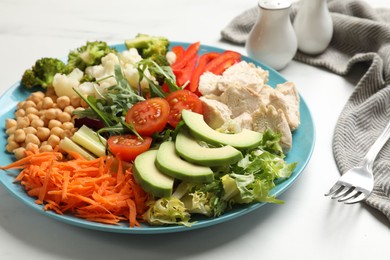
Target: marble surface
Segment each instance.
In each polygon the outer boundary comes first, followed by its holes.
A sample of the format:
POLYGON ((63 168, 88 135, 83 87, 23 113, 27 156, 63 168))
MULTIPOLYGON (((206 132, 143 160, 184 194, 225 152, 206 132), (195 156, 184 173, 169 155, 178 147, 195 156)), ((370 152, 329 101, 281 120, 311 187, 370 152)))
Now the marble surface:
MULTIPOLYGON (((339 176, 333 157, 331 147, 333 130, 338 116, 352 91, 358 75, 342 77, 321 69, 293 61, 280 73, 295 83, 311 110, 316 126, 317 136, 316 145, 311 161, 294 185, 279 198, 285 200, 285 205, 266 205, 251 213, 234 220, 208 228, 173 234, 149 235, 123 235, 83 229, 56 221, 34 211, 12 196, 4 187, 0 184, 0 259, 172 259, 297 259, 383 259, 390 255, 389 221, 378 212, 362 204, 342 205, 323 196, 339 176)), ((43 56, 64 57, 69 50, 82 45, 88 40, 104 40, 110 43, 120 43, 140 32, 156 35, 163 35, 174 41, 200 41, 204 44, 235 50, 245 54, 245 48, 220 41, 220 30, 237 14, 257 4, 256 0, 196 0, 135 1, 131 0, 82 0, 55 1, 51 0, 0 0, 0 94, 4 93, 12 84, 19 80, 24 70, 32 65, 35 60, 43 56)), ((390 2, 383 0, 369 1, 373 6, 390 7, 390 2)))

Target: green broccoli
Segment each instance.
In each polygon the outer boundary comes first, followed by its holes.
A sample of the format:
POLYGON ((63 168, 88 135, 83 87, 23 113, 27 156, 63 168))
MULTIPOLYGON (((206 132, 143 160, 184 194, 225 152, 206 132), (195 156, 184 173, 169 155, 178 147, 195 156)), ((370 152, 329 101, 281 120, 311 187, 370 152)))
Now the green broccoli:
POLYGON ((82 71, 84 71, 86 67, 100 64, 103 57, 110 53, 116 53, 117 51, 113 48, 109 46, 106 42, 100 41, 95 41, 91 42, 88 42, 84 45, 80 47, 75 50, 69 52, 68 57, 68 66, 75 68, 79 68, 82 71))
POLYGON ((28 88, 31 88, 36 86, 40 86, 46 88, 52 84, 53 80, 55 74, 60 73, 66 73, 70 72, 66 64, 62 61, 58 59, 45 57, 38 60, 35 63, 30 69, 26 69, 22 77, 22 84, 28 88))
POLYGON ((136 48, 138 52, 144 59, 146 58, 150 58, 154 61, 156 59, 158 55, 163 55, 164 57, 168 50, 169 43, 170 43, 168 39, 164 37, 158 36, 152 36, 145 34, 138 34, 135 38, 131 39, 125 40, 125 44, 128 49, 132 48, 136 48))

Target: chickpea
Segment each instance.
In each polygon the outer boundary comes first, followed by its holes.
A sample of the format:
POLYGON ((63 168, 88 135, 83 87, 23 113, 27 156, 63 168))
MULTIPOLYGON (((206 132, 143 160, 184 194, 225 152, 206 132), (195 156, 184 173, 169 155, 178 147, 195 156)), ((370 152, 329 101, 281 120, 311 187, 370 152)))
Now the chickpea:
POLYGON ((6 118, 6 129, 8 129, 15 126, 16 128, 17 123, 15 119, 8 118, 7 120, 6 118))
POLYGON ((36 108, 38 109, 38 112, 42 112, 43 101, 38 101, 40 102, 37 102, 36 108))
POLYGON ((52 128, 51 127, 50 133, 51 131, 51 135, 54 135, 62 139, 64 136, 64 130, 61 128, 57 126, 56 126, 52 128))
POLYGON ((40 140, 39 139, 36 135, 30 133, 26 135, 25 142, 28 145, 30 143, 38 145, 40 144, 40 140))
POLYGON ((27 150, 23 147, 19 147, 13 150, 14 155, 17 160, 24 158, 26 156, 25 154, 25 150, 27 150))
POLYGON ((65 122, 69 122, 71 121, 71 117, 68 113, 64 112, 60 112, 57 116, 57 118, 60 122, 64 123, 65 122))
POLYGON ((27 127, 23 129, 26 135, 28 134, 32 134, 36 135, 37 131, 37 129, 31 126, 27 127))
POLYGON ((26 111, 22 108, 19 109, 15 111, 17 112, 14 113, 15 117, 24 117, 26 115, 26 111))
POLYGON ((30 107, 34 107, 35 109, 36 105, 32 100, 26 100, 23 107, 25 110, 30 107))
POLYGON ((26 114, 32 114, 37 115, 38 114, 38 110, 34 107, 30 107, 26 108, 26 114))
POLYGON ((44 141, 46 141, 50 135, 50 129, 45 127, 39 127, 37 128, 37 132, 36 134, 38 138, 39 138, 41 142, 44 141))
POLYGON ((31 126, 35 128, 42 127, 44 126, 44 121, 39 118, 35 119, 34 118, 31 122, 31 126))
POLYGON ((32 121, 36 119, 39 119, 39 116, 35 114, 28 114, 27 116, 29 119, 32 125, 32 121))
POLYGON ((57 101, 57 105, 60 109, 64 110, 63 109, 66 107, 70 105, 70 98, 67 96, 62 96, 58 98, 57 101))
POLYGON ((41 145, 39 149, 40 152, 49 152, 53 151, 53 147, 47 144, 45 145, 41 145))
POLYGON ((48 97, 44 97, 42 103, 42 108, 47 109, 52 108, 54 103, 52 98, 47 96, 48 97))
POLYGON ((20 146, 16 141, 10 140, 6 146, 6 150, 11 153, 12 153, 14 149, 19 148, 20 146))
POLYGON ((70 99, 70 101, 71 105, 75 108, 80 107, 80 103, 81 99, 79 96, 72 96, 70 99))
POLYGON ((82 99, 81 98, 80 103, 81 107, 85 108, 89 107, 87 103, 82 99))
POLYGON ((50 120, 48 124, 48 128, 51 129, 55 127, 61 127, 62 125, 63 124, 59 121, 55 119, 51 119, 53 120, 50 120))
POLYGON ((63 111, 67 113, 72 116, 74 110, 75 110, 73 106, 69 105, 70 106, 66 106, 63 111))
POLYGON ((74 128, 74 124, 70 122, 64 122, 61 126, 62 129, 67 130, 72 130, 74 128))
POLYGON ((7 141, 7 142, 14 141, 14 134, 12 134, 8 136, 7 141))
POLYGON ((15 120, 17 120, 17 128, 23 129, 24 128, 28 127, 30 125, 30 121, 28 117, 19 117, 15 120))
POLYGON ((65 130, 64 131, 64 137, 72 138, 71 137, 73 136, 74 132, 71 130, 67 130, 69 129, 65 130))
POLYGON ((50 108, 46 110, 44 115, 47 119, 51 120, 49 119, 55 119, 57 115, 57 110, 54 108, 50 108))
POLYGON ((17 109, 20 109, 24 107, 26 102, 27 101, 22 101, 17 104, 17 109))
POLYGON ((30 95, 31 100, 36 104, 37 104, 41 101, 42 101, 45 96, 45 94, 43 92, 39 91, 35 92, 30 95))
POLYGON ((29 151, 36 150, 38 149, 38 145, 33 143, 27 143, 25 147, 26 150, 29 151))
POLYGON ((23 129, 17 129, 14 134, 14 140, 19 143, 20 143, 24 142, 26 138, 26 134, 23 129))
POLYGON ((13 135, 17 128, 17 126, 13 126, 11 127, 6 130, 6 134, 10 136, 11 135, 13 135))
POLYGON ((54 147, 58 145, 60 141, 61 140, 59 136, 55 135, 51 134, 53 135, 50 135, 47 141, 47 144, 51 146, 52 147, 54 147))

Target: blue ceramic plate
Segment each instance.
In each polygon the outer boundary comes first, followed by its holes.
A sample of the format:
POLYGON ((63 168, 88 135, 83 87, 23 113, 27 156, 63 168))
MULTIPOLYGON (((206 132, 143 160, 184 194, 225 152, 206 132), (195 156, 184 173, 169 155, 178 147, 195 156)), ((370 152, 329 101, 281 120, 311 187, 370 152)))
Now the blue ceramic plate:
MULTIPOLYGON (((259 208, 266 203, 259 203, 237 207, 227 212, 220 217, 211 219, 203 218, 195 219, 198 221, 190 227, 176 226, 155 226, 142 225, 141 227, 129 228, 127 223, 116 225, 101 224, 88 221, 69 215, 59 215, 51 211, 44 211, 41 205, 37 205, 34 198, 28 196, 25 192, 22 186, 13 182, 17 172, 1 172, 0 173, 0 180, 7 189, 15 196, 27 205, 41 213, 56 220, 77 226, 85 228, 109 232, 136 234, 149 234, 179 232, 202 228, 225 222, 243 215, 259 208)), ((291 186, 301 173, 309 161, 314 147, 315 139, 315 130, 313 121, 308 107, 303 98, 301 96, 300 110, 301 120, 301 124, 297 130, 293 133, 293 147, 286 157, 287 162, 298 162, 298 165, 290 178, 278 184, 272 191, 272 195, 278 196, 291 186)), ((6 141, 7 137, 5 133, 5 119, 14 117, 13 113, 18 102, 26 99, 30 92, 24 88, 20 86, 20 81, 11 87, 0 99, 1 108, 0 117, 0 146, 3 150, 0 153, 0 165, 4 166, 12 162, 15 158, 5 151, 6 141)), ((274 86, 279 83, 283 83, 287 80, 277 72, 261 63, 247 57, 243 57, 243 60, 254 63, 269 71, 269 85, 274 86)), ((200 53, 215 51, 220 52, 224 51, 223 49, 202 45, 200 49, 200 53)), ((120 52, 127 48, 122 44, 113 45, 120 52)), ((188 43, 178 42, 171 42, 171 46, 178 45, 188 46, 188 43)))

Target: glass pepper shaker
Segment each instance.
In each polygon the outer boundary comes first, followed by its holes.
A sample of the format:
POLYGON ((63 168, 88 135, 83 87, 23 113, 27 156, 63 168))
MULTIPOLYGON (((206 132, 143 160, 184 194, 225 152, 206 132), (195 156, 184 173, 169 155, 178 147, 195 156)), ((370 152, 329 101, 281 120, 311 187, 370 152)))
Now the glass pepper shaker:
POLYGON ((291 5, 291 1, 283 0, 261 0, 258 2, 259 12, 258 19, 250 32, 245 47, 249 57, 256 59, 273 68, 276 70, 281 70, 292 60, 298 48, 296 35, 289 16, 291 5))

